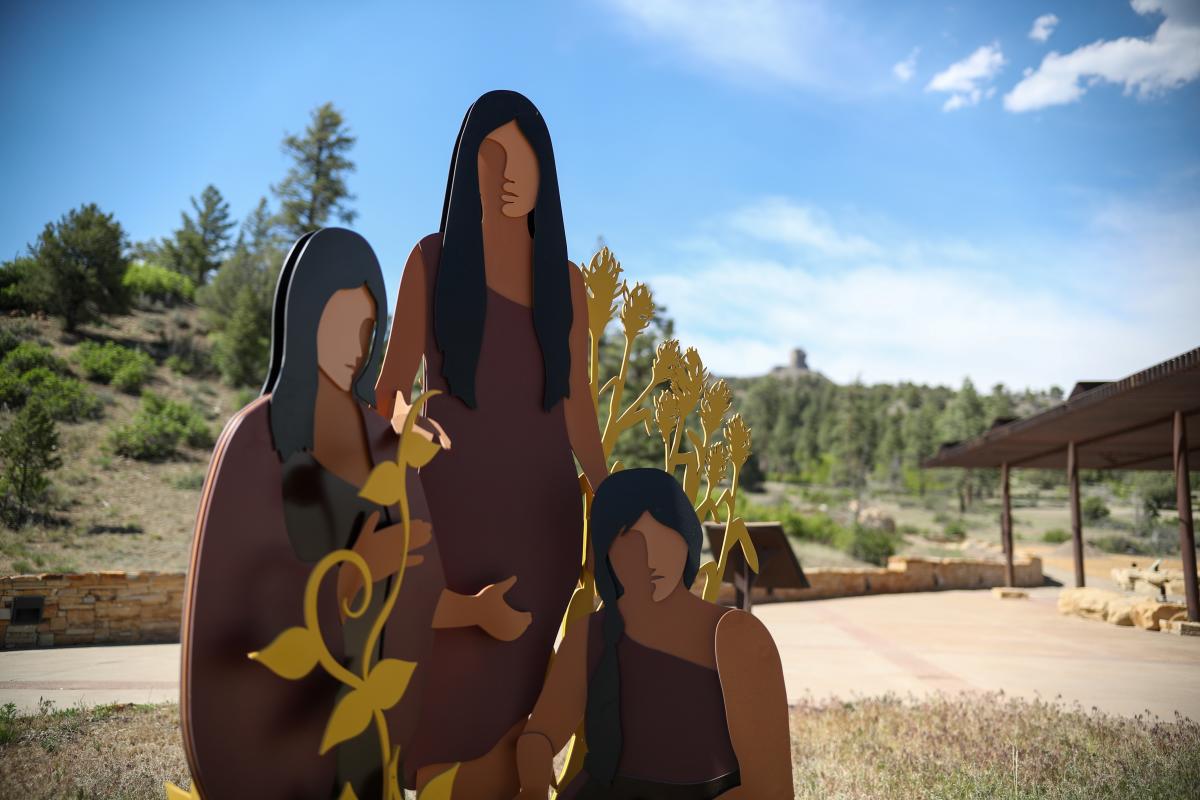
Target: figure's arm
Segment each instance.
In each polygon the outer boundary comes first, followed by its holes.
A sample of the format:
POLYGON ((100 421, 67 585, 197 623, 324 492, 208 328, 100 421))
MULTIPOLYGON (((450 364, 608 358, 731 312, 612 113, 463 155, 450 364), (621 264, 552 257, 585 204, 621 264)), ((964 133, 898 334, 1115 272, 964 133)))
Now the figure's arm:
POLYGON ((790 737, 787 699, 781 662, 775 643, 764 625, 750 614, 736 610, 726 613, 719 622, 716 633, 716 657, 731 741, 739 766, 742 785, 720 795, 723 800, 775 800, 790 800, 793 796, 790 737))
POLYGON ((553 758, 564 747, 584 716, 587 699, 587 648, 590 614, 571 623, 555 656, 541 692, 517 744, 517 765, 522 797, 544 797, 553 780, 553 758))
POLYGON ((571 367, 569 396, 565 402, 566 419, 570 444, 593 491, 608 474, 599 430, 597 411, 591 395, 589 375, 590 355, 586 288, 581 271, 572 263, 567 263, 570 273, 573 320, 569 336, 571 367))
POLYGON ((427 300, 425 270, 422 252, 419 243, 412 250, 406 263, 397 295, 391 330, 380 373, 375 386, 377 411, 390 420, 394 411, 396 391, 401 392, 406 401, 410 401, 413 381, 424 351, 425 341, 427 300))

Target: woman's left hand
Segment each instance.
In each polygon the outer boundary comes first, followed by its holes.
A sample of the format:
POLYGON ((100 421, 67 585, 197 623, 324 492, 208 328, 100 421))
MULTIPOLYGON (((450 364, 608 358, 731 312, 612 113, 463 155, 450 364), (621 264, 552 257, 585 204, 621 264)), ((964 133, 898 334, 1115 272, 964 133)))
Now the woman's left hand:
POLYGON ((520 637, 531 624, 532 614, 527 611, 518 611, 510 606, 504 596, 517 581, 517 577, 513 576, 505 580, 485 587, 475 596, 476 614, 476 624, 493 638, 503 641, 513 641, 520 637))

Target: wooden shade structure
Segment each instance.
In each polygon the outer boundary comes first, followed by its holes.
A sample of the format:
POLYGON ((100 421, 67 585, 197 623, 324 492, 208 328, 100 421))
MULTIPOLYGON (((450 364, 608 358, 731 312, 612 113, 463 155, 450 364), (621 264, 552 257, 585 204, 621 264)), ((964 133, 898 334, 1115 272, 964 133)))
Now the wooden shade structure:
POLYGON ((943 445, 937 454, 923 463, 922 468, 1000 468, 1002 488, 1002 533, 1010 586, 1013 554, 1009 473, 1016 468, 1065 470, 1068 476, 1076 585, 1084 586, 1079 470, 1169 470, 1175 472, 1181 545, 1189 619, 1200 620, 1200 598, 1197 587, 1194 529, 1189 484, 1189 461, 1200 449, 1200 347, 1117 381, 1078 383, 1065 402, 1025 419, 998 421, 985 433, 968 441, 943 445), (1190 442, 1187 433, 1189 426, 1194 433, 1190 442))

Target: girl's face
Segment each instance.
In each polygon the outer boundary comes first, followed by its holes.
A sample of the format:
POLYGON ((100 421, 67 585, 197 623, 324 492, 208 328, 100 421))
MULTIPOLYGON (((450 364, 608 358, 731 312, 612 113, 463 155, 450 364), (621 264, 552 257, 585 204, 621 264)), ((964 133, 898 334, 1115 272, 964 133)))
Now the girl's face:
POLYGON ((649 599, 657 603, 666 598, 680 585, 688 555, 688 548, 684 539, 677 531, 660 523, 648 512, 644 512, 635 523, 618 535, 609 549, 608 557, 614 573, 624 589, 625 595, 637 599, 649 599))
POLYGON ((376 309, 372 297, 365 285, 357 288, 339 290, 332 295, 322 313, 317 330, 317 355, 319 368, 340 390, 349 391, 370 350, 374 331, 376 309))
POLYGON ((479 186, 483 211, 485 216, 490 212, 497 212, 511 218, 519 218, 528 215, 536 205, 540 176, 537 158, 532 147, 514 120, 492 131, 480 146, 478 156, 479 186))

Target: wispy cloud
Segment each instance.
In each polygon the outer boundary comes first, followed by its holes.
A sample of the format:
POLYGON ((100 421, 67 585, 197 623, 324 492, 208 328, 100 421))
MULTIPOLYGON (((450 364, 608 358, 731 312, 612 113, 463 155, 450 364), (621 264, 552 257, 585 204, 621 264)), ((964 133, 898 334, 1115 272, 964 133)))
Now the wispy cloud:
POLYGON ((1022 80, 1004 97, 1004 107, 1011 112, 1025 112, 1078 101, 1093 83, 1101 81, 1122 85, 1126 94, 1134 94, 1143 99, 1177 88, 1200 76, 1200 4, 1190 0, 1132 0, 1132 6, 1138 14, 1164 14, 1164 19, 1152 36, 1144 38, 1128 37, 1098 41, 1062 55, 1056 52, 1047 54, 1037 69, 1027 69, 1022 80))
POLYGON ((1034 41, 1045 43, 1049 39, 1059 22, 1059 18, 1054 13, 1048 13, 1040 16, 1036 18, 1027 36, 1034 41))
POLYGON ((837 5, 823 0, 650 0, 606 0, 636 34, 662 42, 666 52, 725 77, 770 81, 812 89, 843 89, 864 82, 876 70, 877 54, 861 41, 862 34, 857 25, 836 12, 837 5))
POLYGON ((976 105, 985 97, 991 97, 995 90, 994 87, 988 86, 1006 62, 998 42, 979 48, 966 58, 951 65, 932 77, 925 90, 950 94, 943 106, 943 110, 948 111, 976 105))
POLYGON ((920 47, 914 47, 908 56, 903 60, 893 65, 892 70, 894 76, 899 80, 906 83, 914 77, 915 73, 917 59, 920 51, 920 47))
POLYGON ((1098 245, 1082 253, 1078 246, 1044 251, 1044 274, 1057 279, 1041 281, 1010 271, 1016 253, 957 246, 909 235, 892 225, 881 235, 870 235, 819 209, 778 198, 732 212, 721 225, 707 226, 707 245, 688 254, 688 271, 652 271, 647 281, 670 310, 683 343, 697 346, 716 374, 758 375, 783 362, 791 347, 805 347, 813 366, 838 382, 909 380, 956 385, 967 375, 983 386, 1002 381, 1012 386, 1070 386, 1076 379, 1118 377, 1194 346, 1200 332, 1191 309, 1193 296, 1199 296, 1200 208, 1166 214, 1142 207, 1116 204, 1099 210, 1090 226, 1098 245), (712 287, 720 287, 720 306, 714 306, 712 287))

